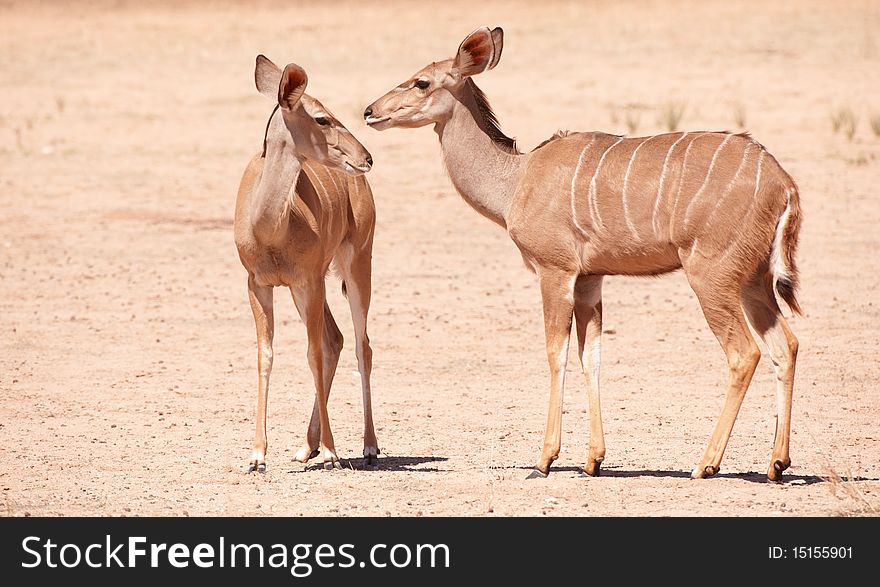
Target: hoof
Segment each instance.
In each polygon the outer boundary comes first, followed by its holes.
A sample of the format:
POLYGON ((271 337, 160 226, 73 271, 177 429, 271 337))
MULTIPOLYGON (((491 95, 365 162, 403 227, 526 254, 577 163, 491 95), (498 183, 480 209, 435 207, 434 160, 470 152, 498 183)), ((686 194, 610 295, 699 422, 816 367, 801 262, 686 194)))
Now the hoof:
POLYGON ((774 460, 768 472, 768 480, 775 483, 782 483, 782 475, 783 471, 790 467, 790 461, 786 463, 780 460, 774 460))
POLYGON ((365 455, 363 460, 362 467, 364 469, 378 469, 379 460, 377 455, 365 455))
POLYGON ((548 474, 536 468, 526 477, 526 481, 527 480, 542 478, 547 478, 548 474))
POLYGON ((602 461, 597 459, 596 461, 588 462, 584 469, 584 473, 592 477, 596 477, 600 475, 600 468, 602 461))
POLYGON ((323 468, 326 470, 331 470, 331 471, 335 469, 339 470, 343 469, 341 464, 338 460, 336 461, 327 461, 323 463, 323 468))
POLYGON ((720 471, 720 467, 713 467, 712 465, 708 465, 701 469, 698 467, 692 472, 691 476, 693 479, 706 478, 713 476, 720 471))
POLYGON ((256 472, 261 474, 265 474, 266 470, 266 463, 250 463, 248 469, 248 473, 256 472))
POLYGON ((310 451, 307 447, 303 447, 298 451, 294 457, 294 460, 298 462, 305 463, 319 455, 319 451, 317 448, 310 451))

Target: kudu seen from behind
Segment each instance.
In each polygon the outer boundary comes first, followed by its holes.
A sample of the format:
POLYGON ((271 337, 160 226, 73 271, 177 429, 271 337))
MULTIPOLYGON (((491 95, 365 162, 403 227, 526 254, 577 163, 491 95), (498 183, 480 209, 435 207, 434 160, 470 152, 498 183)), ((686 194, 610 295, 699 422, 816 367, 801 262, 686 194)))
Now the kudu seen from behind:
POLYGON ((735 420, 761 354, 749 330, 750 324, 768 347, 776 372, 776 433, 767 477, 776 482, 790 465, 789 447, 791 402, 798 342, 786 323, 776 299, 777 293, 796 314, 801 312, 794 294, 799 280, 794 258, 801 218, 797 186, 772 155, 748 135, 719 132, 677 132, 633 139, 599 132, 559 132, 529 153, 520 153, 513 140, 503 134, 484 94, 471 78, 498 65, 503 47, 502 29, 479 28, 462 41, 454 58, 429 64, 366 108, 365 121, 375 129, 435 126, 447 172, 462 198, 480 213, 505 229, 540 282, 550 375, 550 403, 543 449, 531 477, 547 475, 560 450, 563 387, 572 323, 577 333, 578 353, 589 390, 590 435, 586 474, 597 475, 606 453, 600 408, 599 377, 603 275, 651 276, 682 268, 727 359, 729 382, 723 408, 704 455, 692 472, 694 479, 717 474, 735 420))
POLYGON ((329 423, 327 401, 344 339, 331 313, 325 296, 325 279, 332 262, 342 278, 351 311, 364 408, 364 464, 374 466, 379 452, 372 418, 370 376, 372 367, 372 354, 366 327, 371 295, 371 261, 375 216, 372 192, 363 174, 373 165, 370 154, 320 102, 304 93, 308 81, 304 69, 291 63, 282 70, 262 55, 256 58, 255 80, 258 91, 277 102, 265 131, 263 151, 252 158, 241 179, 235 208, 234 235, 239 257, 248 274, 248 293, 256 327, 258 347, 258 396, 256 412, 256 434, 248 470, 265 472, 267 443, 266 421, 268 388, 273 359, 273 288, 289 287, 298 312, 306 326, 308 341, 308 360, 317 392, 304 446, 293 457, 302 463, 319 456, 325 468, 340 468, 329 423))

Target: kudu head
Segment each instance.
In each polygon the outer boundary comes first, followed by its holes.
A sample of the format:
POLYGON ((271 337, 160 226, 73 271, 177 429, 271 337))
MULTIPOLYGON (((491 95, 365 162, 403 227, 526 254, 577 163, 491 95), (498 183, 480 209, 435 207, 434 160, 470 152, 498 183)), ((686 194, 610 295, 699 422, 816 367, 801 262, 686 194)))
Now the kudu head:
POLYGON ((310 159, 326 166, 344 171, 352 175, 360 175, 370 170, 373 160, 363 145, 316 99, 304 93, 308 79, 302 67, 293 63, 288 64, 283 71, 265 56, 257 55, 255 69, 255 84, 260 93, 278 102, 287 133, 282 139, 292 141, 296 155, 299 159, 310 159))
POLYGON ((442 123, 450 117, 456 101, 469 77, 494 68, 500 60, 503 46, 503 30, 499 27, 492 29, 482 27, 468 35, 460 45, 454 58, 429 64, 366 108, 364 114, 367 124, 373 128, 382 130, 393 127, 414 128, 434 123, 442 123))

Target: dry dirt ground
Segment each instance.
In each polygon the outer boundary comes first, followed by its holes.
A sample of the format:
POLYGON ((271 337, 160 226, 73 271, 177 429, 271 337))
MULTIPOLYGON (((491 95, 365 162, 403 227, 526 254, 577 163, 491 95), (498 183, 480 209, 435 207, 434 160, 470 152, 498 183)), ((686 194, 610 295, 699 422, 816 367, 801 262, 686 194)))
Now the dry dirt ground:
POLYGON ((880 512, 880 397, 878 175, 880 165, 880 91, 880 9, 875 2, 736 2, 525 3, 425 2, 224 3, 74 3, 0 2, 0 203, 0 511, 3 515, 662 516, 874 516, 880 512), (765 483, 775 421, 772 365, 764 356, 736 423, 719 477, 689 480, 720 412, 726 380, 726 363, 681 272, 657 279, 609 277, 605 289, 603 405, 608 451, 601 478, 580 477, 587 450, 586 392, 573 350, 569 366, 562 453, 548 480, 525 481, 542 443, 548 397, 548 374, 537 285, 505 233, 469 209, 450 186, 432 130, 374 132, 361 122, 363 107, 425 64, 452 55, 466 33, 481 25, 505 27, 505 49, 500 65, 479 79, 506 130, 527 150, 560 128, 642 134, 662 131, 676 106, 685 107, 679 128, 750 130, 799 182, 806 216, 799 255, 805 315, 790 321, 801 342, 793 412, 792 465, 781 486, 765 483), (369 177, 378 207, 370 331, 375 354, 374 403, 383 464, 378 471, 359 471, 362 411, 350 319, 338 286, 330 284, 332 309, 348 338, 329 404, 337 446, 347 470, 333 472, 291 461, 303 437, 314 394, 305 356, 305 332, 286 290, 276 291, 276 358, 269 403, 268 473, 245 474, 254 427, 256 342, 243 271, 233 245, 231 219, 240 172, 259 146, 271 104, 253 88, 252 67, 257 53, 303 65, 310 74, 309 92, 323 101, 365 144, 377 162, 369 177), (850 137, 845 112, 858 119, 850 137))

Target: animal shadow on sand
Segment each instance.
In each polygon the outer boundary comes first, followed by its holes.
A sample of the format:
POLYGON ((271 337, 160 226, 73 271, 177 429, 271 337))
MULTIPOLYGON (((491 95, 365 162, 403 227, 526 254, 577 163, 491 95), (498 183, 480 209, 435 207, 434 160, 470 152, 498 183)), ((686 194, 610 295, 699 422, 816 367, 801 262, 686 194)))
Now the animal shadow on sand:
MULTIPOLYGON (((379 455, 378 466, 364 466, 364 459, 360 458, 346 459, 340 459, 340 463, 343 470, 401 472, 418 472, 423 473, 440 472, 448 470, 431 466, 427 467, 419 466, 428 463, 436 463, 448 461, 448 457, 436 456, 387 456, 379 455)), ((307 465, 304 471, 311 471, 324 468, 322 463, 316 463, 307 465)))
MULTIPOLYGON (((622 478, 651 477, 663 477, 688 479, 692 476, 689 471, 679 470, 627 470, 611 468, 602 468, 599 477, 622 478)), ((756 472, 726 472, 722 471, 712 477, 717 478, 738 479, 754 483, 768 483, 766 473, 756 472)), ((817 475, 784 474, 782 484, 794 482, 808 485, 819 483, 834 482, 830 477, 817 475)), ((552 472, 573 472, 584 478, 588 478, 582 467, 576 466, 561 466, 552 468, 552 472)), ((866 477, 855 477, 850 480, 857 482, 866 481, 876 481, 880 480, 866 477)), ((532 467, 516 467, 523 470, 532 470, 532 467)))

